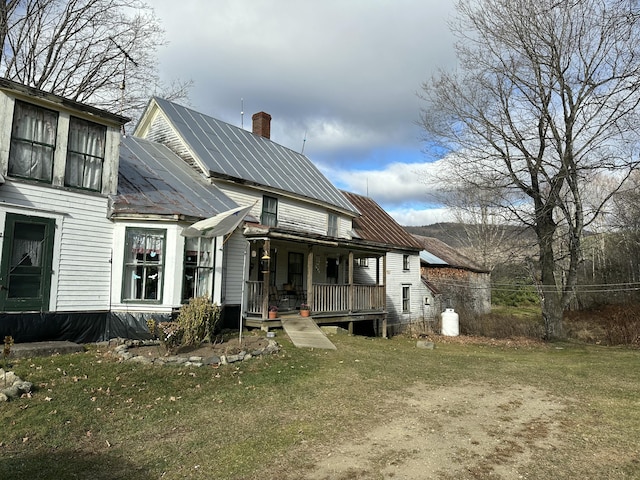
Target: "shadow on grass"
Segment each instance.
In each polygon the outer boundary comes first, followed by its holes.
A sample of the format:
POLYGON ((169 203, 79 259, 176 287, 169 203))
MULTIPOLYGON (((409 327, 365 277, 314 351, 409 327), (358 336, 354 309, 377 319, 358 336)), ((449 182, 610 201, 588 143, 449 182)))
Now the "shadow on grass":
POLYGON ((147 466, 140 466, 111 452, 95 453, 81 451, 61 450, 10 454, 3 452, 0 462, 0 478, 35 478, 43 480, 54 479, 90 479, 94 480, 109 479, 147 479, 158 478, 147 470, 147 466))

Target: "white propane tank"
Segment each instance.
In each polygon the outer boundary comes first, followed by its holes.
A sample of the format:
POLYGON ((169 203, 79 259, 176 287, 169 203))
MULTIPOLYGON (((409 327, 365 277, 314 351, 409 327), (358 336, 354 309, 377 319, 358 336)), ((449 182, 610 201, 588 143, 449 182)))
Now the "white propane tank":
POLYGON ((459 315, 455 312, 453 308, 447 308, 441 315, 442 323, 442 327, 441 331, 442 335, 447 336, 459 336, 459 315))

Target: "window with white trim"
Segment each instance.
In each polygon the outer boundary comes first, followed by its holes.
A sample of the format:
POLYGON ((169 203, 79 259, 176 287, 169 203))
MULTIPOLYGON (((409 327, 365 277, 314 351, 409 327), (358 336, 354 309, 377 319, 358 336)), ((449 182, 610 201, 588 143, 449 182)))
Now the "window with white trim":
POLYGON ((277 221, 278 199, 273 197, 267 196, 263 196, 262 208, 261 223, 266 226, 270 226, 274 227, 277 226, 277 221))
POLYGON ((101 191, 106 138, 106 127, 78 118, 70 117, 65 175, 65 185, 67 186, 97 191, 101 191))
POLYGON ((166 234, 165 230, 137 228, 126 228, 125 249, 122 301, 161 301, 161 296, 163 280, 164 260, 164 251, 166 234))
POLYGON ((410 256, 406 254, 404 255, 403 256, 403 270, 408 271, 406 270, 410 270, 410 256))
POLYGON ((35 105, 15 100, 14 111, 9 158, 8 173, 10 175, 51 183, 52 179, 54 155, 56 144, 58 113, 35 105))
POLYGON ((402 288, 402 309, 403 313, 410 313, 410 285, 403 285, 402 288))
POLYGON ((369 259, 367 258, 357 258, 356 260, 356 264, 360 267, 366 268, 369 267, 369 259))
POLYGON ((212 297, 213 292, 215 239, 202 237, 185 238, 184 272, 182 301, 186 301, 192 298, 204 296, 212 297))
POLYGON ((332 213, 328 213, 328 222, 327 235, 331 237, 337 237, 338 235, 338 216, 332 213))

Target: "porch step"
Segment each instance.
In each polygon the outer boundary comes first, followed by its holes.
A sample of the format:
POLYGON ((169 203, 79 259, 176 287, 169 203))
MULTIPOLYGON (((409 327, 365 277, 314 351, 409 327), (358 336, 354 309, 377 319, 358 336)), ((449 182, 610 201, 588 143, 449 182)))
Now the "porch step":
POLYGON ((310 317, 281 317, 282 327, 295 346, 299 348, 308 348, 331 349, 335 350, 336 346, 330 341, 316 324, 310 317))

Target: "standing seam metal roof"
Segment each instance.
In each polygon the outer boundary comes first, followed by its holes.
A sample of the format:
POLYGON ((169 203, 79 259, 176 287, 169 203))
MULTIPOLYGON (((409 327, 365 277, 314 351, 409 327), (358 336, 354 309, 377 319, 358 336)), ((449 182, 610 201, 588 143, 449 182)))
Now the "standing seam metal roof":
POLYGON ((362 239, 413 250, 420 250, 421 246, 412 235, 407 232, 385 211, 371 198, 349 192, 343 191, 343 193, 352 204, 356 206, 362 215, 353 220, 354 228, 362 239))
POLYGON ((357 210, 341 193, 315 166, 307 157, 260 136, 172 102, 155 97, 154 100, 183 140, 197 157, 208 167, 212 176, 219 174, 285 191, 320 201, 350 212, 357 214, 357 210))
POLYGON ((113 214, 135 214, 178 215, 197 218, 207 218, 239 206, 213 185, 191 168, 168 148, 161 144, 134 137, 121 137, 117 195, 113 199, 113 214))

